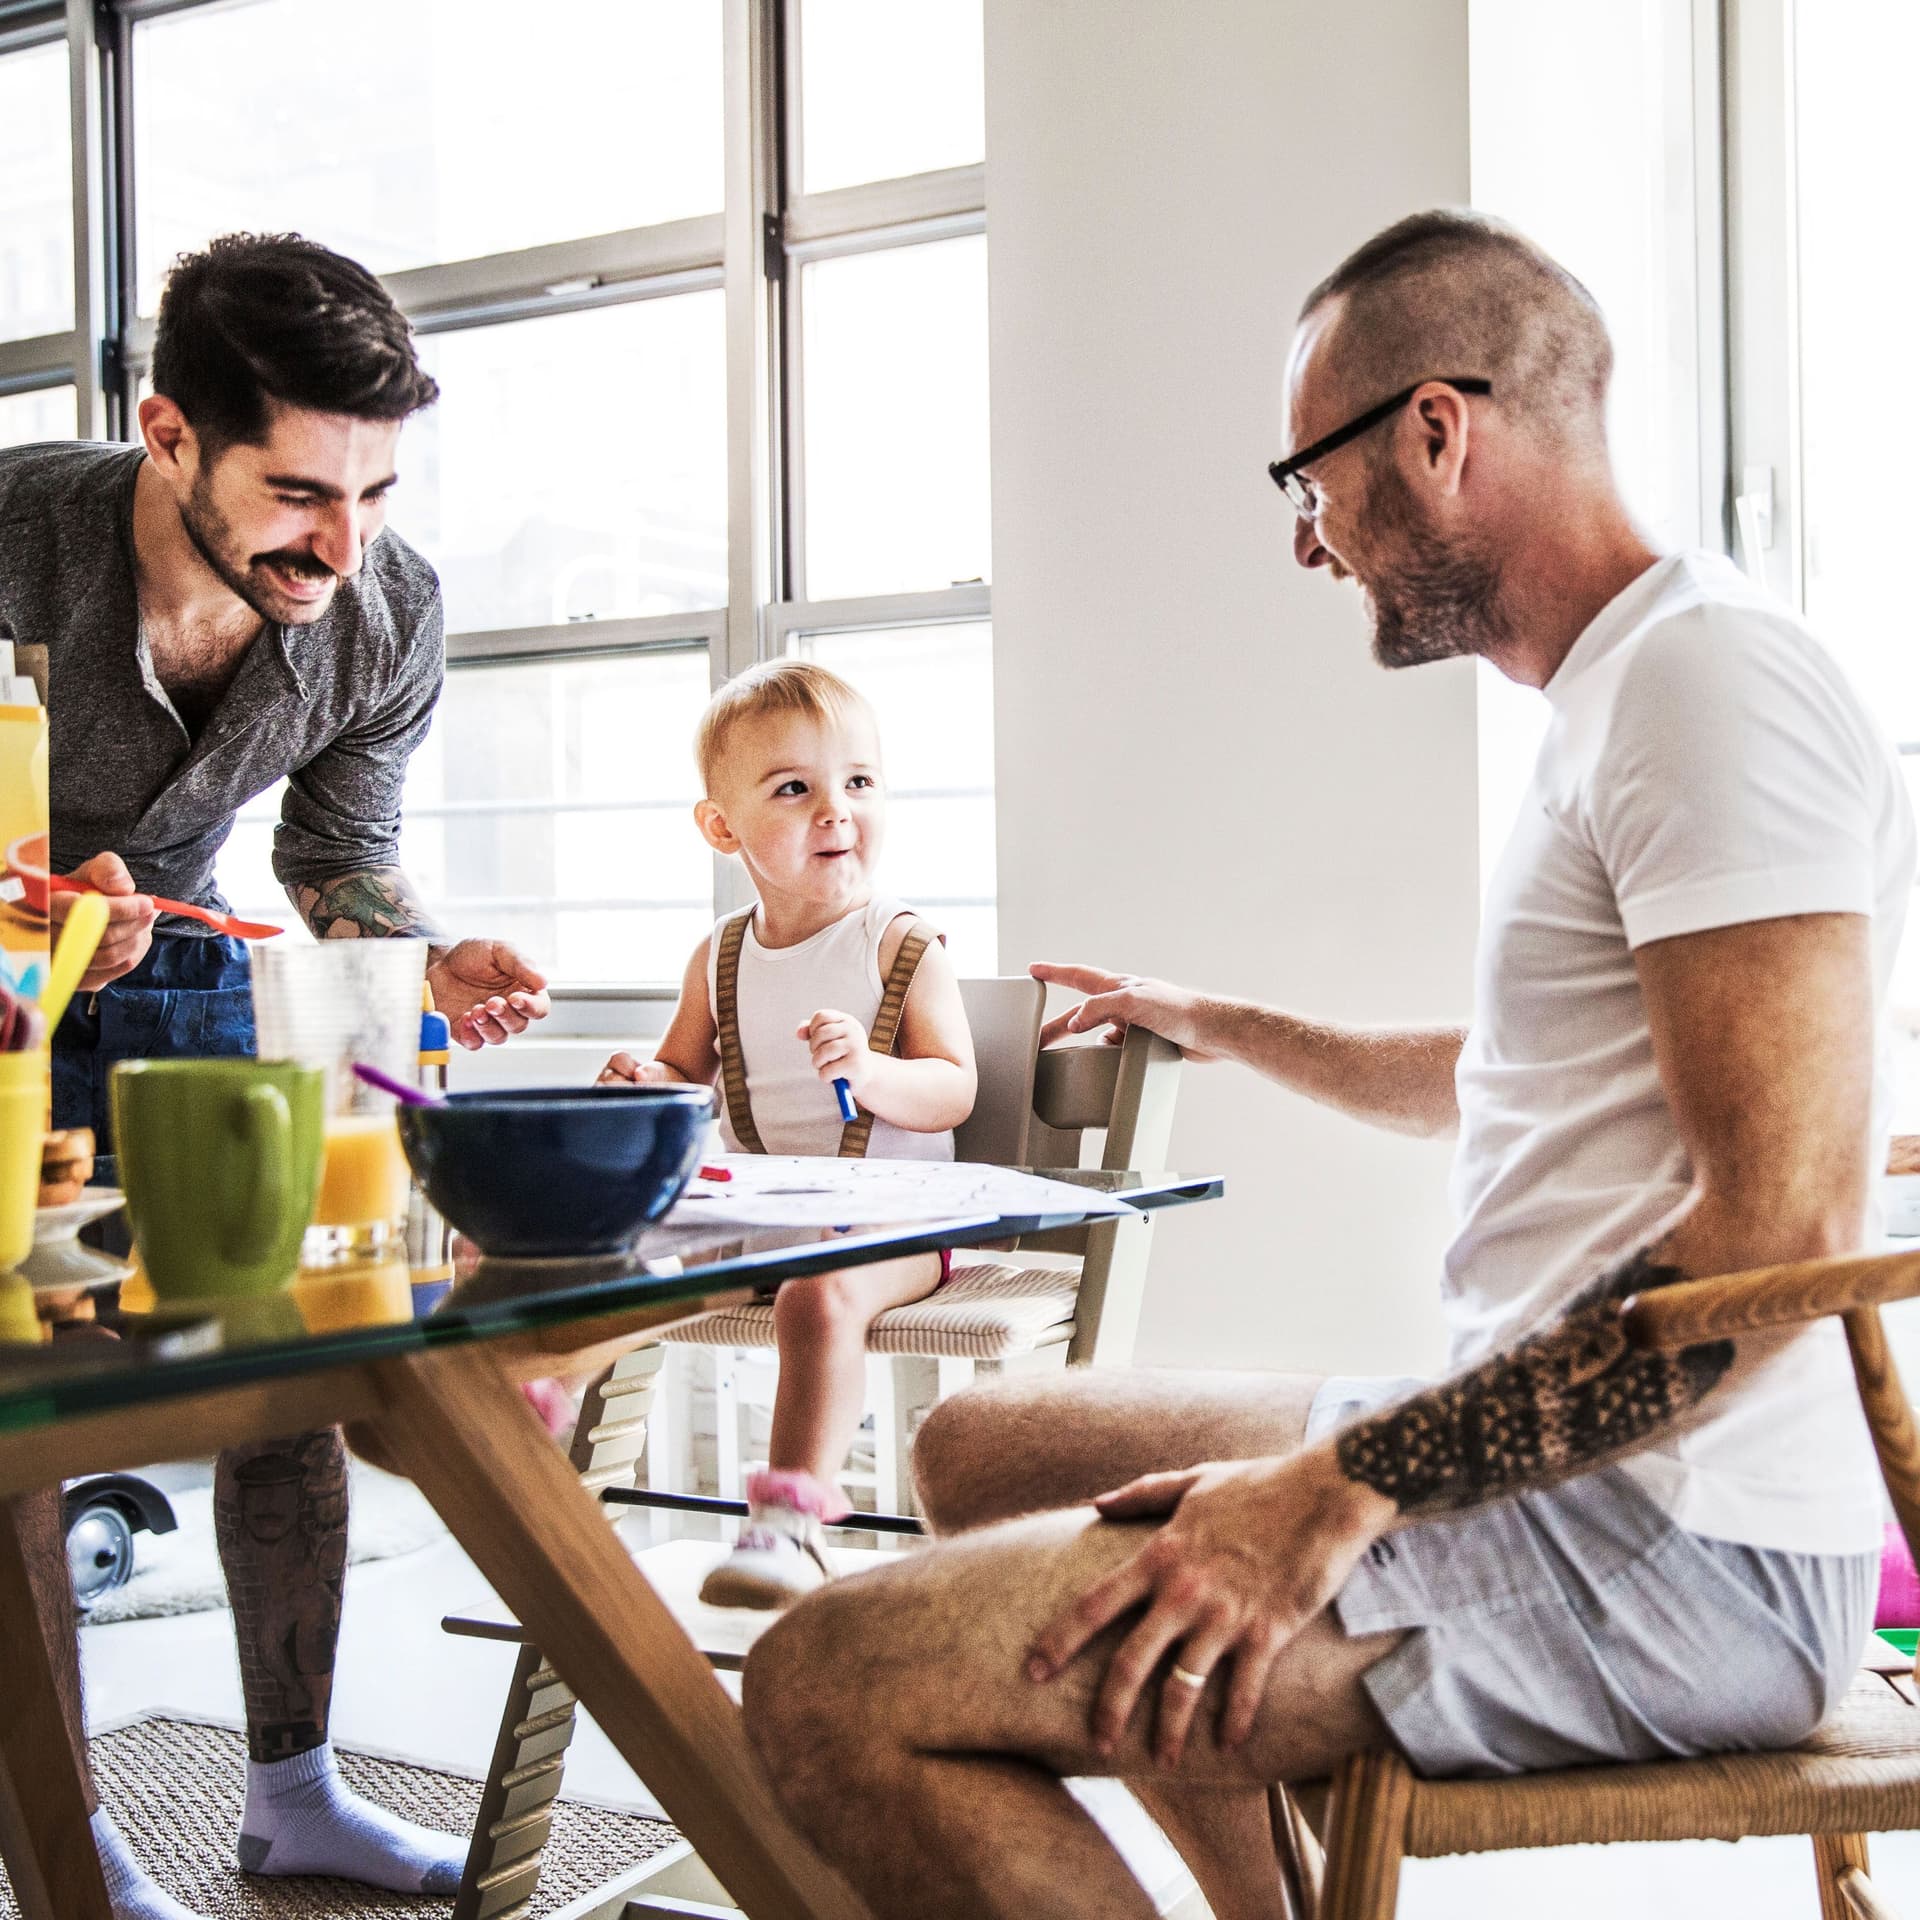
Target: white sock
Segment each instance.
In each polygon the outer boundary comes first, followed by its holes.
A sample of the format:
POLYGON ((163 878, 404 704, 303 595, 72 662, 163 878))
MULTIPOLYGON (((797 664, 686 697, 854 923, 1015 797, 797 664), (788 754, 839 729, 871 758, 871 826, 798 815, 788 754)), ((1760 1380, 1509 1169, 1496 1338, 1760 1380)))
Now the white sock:
POLYGON ((125 1839, 104 1810, 99 1807, 90 1822, 115 1920, 201 1920, 197 1915, 167 1894, 135 1860, 125 1839))
POLYGON ((330 1742, 274 1764, 248 1761, 245 1805, 238 1844, 238 1864, 247 1872, 268 1875, 331 1875, 402 1893, 452 1894, 458 1890, 467 1854, 467 1839, 411 1824, 353 1792, 340 1777, 330 1742))

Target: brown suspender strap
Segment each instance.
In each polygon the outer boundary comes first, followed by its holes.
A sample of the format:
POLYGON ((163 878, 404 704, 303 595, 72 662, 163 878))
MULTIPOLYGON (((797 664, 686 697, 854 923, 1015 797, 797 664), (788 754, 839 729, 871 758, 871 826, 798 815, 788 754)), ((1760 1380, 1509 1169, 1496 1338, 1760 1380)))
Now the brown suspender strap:
POLYGON ((715 968, 714 1009, 726 1113, 735 1137, 745 1151, 762 1155, 766 1151, 753 1120, 738 1024, 738 971, 742 942, 755 910, 751 905, 722 922, 715 968))
MULTIPOLYGON (((897 1045, 904 1005, 922 957, 937 935, 925 921, 914 918, 892 964, 870 1033, 869 1048, 884 1055, 892 1055, 897 1045)), ((876 1116, 864 1108, 858 1111, 858 1118, 844 1128, 837 1157, 855 1159, 865 1157, 876 1116)))

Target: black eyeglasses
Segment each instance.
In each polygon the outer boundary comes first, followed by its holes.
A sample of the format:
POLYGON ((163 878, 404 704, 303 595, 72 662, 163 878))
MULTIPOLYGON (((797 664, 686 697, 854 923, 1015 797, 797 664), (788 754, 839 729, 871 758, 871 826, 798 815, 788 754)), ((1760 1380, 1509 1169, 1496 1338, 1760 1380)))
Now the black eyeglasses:
POLYGON ((1269 464, 1269 474, 1298 515, 1311 520, 1317 516, 1320 504, 1317 488, 1302 470, 1370 430, 1406 405, 1427 384, 1442 384, 1464 394, 1492 395, 1492 381, 1479 377, 1436 377, 1421 381, 1382 402, 1287 459, 1269 464))

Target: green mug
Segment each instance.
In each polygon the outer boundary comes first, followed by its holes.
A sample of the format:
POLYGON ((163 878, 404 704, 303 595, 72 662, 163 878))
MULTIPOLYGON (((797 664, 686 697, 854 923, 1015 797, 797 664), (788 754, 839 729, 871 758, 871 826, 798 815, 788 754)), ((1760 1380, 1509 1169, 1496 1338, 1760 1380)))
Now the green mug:
POLYGON ((290 1063, 221 1058, 124 1061, 113 1068, 108 1087, 120 1175, 137 1250, 157 1300, 192 1300, 262 1294, 286 1285, 296 1271, 301 1241, 314 1209, 321 1164, 325 1071, 290 1063))

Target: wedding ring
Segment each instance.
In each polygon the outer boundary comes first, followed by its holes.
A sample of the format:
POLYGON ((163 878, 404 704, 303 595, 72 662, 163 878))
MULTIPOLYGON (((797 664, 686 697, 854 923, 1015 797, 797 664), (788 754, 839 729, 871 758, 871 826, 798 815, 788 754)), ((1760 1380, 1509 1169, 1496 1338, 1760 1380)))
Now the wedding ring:
POLYGON ((1176 1664, 1171 1669, 1170 1678, 1184 1686, 1196 1690, 1203 1689, 1207 1683, 1207 1676, 1203 1674, 1196 1674, 1176 1664))

